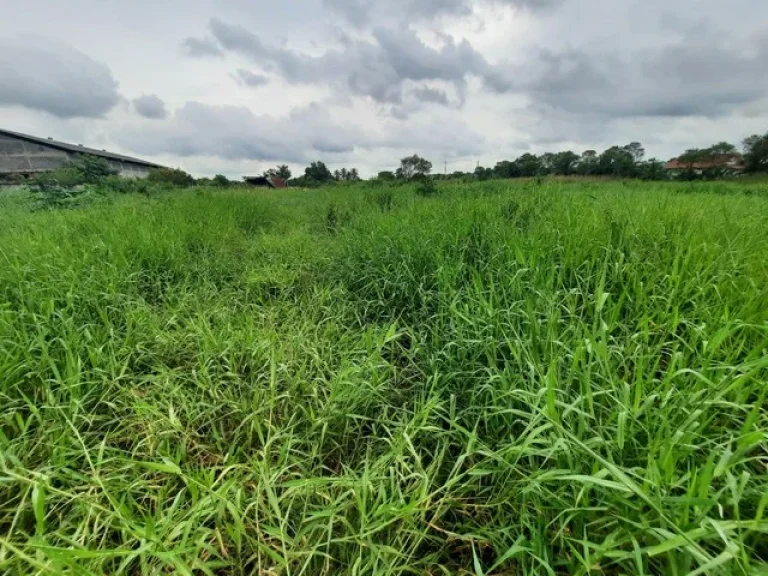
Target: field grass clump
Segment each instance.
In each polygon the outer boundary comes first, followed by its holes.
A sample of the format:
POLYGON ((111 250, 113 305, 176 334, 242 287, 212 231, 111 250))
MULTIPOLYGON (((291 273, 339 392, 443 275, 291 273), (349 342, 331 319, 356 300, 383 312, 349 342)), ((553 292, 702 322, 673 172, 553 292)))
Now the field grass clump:
POLYGON ((258 191, 213 188, 151 195, 123 194, 74 210, 35 211, 29 197, 16 191, 0 201, 0 574, 308 574, 758 574, 768 569, 768 224, 768 198, 761 183, 738 184, 546 181, 439 184, 439 192, 424 198, 415 187, 258 191))

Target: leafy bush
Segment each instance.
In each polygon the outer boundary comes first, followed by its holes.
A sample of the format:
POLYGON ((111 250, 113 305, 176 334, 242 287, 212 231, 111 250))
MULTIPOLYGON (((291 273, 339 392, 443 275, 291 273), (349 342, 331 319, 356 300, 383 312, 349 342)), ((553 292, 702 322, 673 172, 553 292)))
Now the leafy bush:
POLYGON ((99 192, 87 186, 66 187, 53 183, 42 182, 33 184, 30 188, 31 193, 36 199, 35 209, 40 210, 51 210, 80 207, 90 203, 97 196, 104 196, 99 192))
POLYGON ((225 175, 217 174, 212 180, 212 185, 218 187, 229 187, 232 183, 225 175))
POLYGON ((420 196, 432 196, 437 194, 438 190, 433 180, 429 176, 423 175, 419 175, 412 178, 416 183, 416 194, 420 196))
POLYGON ((178 187, 187 187, 195 185, 195 180, 190 174, 180 169, 162 168, 158 168, 150 171, 149 175, 147 179, 150 183, 164 185, 168 185, 178 187))
POLYGON ((111 176, 104 179, 100 184, 100 188, 105 192, 115 192, 119 194, 138 194, 149 195, 157 191, 160 187, 152 184, 145 179, 140 179, 122 178, 118 176, 111 176))
POLYGON ((80 155, 73 163, 74 168, 82 178, 84 184, 95 184, 110 176, 115 176, 118 172, 110 166, 108 161, 104 158, 87 155, 80 155))

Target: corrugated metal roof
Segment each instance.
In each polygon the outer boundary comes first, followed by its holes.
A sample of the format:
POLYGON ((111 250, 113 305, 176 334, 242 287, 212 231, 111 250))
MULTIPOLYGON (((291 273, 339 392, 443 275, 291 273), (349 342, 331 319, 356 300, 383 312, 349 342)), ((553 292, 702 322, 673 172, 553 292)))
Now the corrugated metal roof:
POLYGON ((42 138, 12 131, 0 129, 0 135, 5 135, 13 137, 70 152, 97 156, 117 161, 131 163, 156 168, 162 168, 163 166, 154 163, 128 156, 113 153, 102 150, 93 149, 88 147, 66 143, 47 138, 42 138))

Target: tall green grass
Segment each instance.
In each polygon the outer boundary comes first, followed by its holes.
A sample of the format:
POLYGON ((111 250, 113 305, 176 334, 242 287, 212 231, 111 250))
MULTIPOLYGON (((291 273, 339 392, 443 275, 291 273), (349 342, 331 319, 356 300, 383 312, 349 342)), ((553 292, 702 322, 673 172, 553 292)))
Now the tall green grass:
POLYGON ((658 184, 546 181, 443 186, 435 197, 420 197, 411 189, 362 185, 341 190, 259 192, 202 190, 151 197, 120 197, 79 209, 36 213, 18 192, 0 203, 0 574, 242 575, 516 574, 758 574, 768 569, 768 198, 764 184, 658 184))

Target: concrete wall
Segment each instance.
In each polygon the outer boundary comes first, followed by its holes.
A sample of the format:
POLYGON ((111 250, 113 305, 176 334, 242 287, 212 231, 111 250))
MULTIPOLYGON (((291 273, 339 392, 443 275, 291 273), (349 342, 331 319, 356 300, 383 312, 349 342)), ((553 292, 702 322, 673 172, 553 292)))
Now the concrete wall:
MULTIPOLYGON (((0 134, 0 174, 30 174, 51 171, 62 167, 75 159, 76 154, 40 144, 13 137, 0 134)), ((150 168, 143 165, 109 159, 108 164, 122 176, 130 178, 144 178, 148 176, 150 168)))
POLYGON ((0 173, 28 173, 43 172, 57 169, 67 164, 70 160, 71 155, 64 151, 8 136, 0 135, 0 173))
POLYGON ((143 165, 110 160, 109 163, 112 168, 117 171, 121 177, 130 178, 142 179, 147 177, 151 169, 148 167, 143 165))

